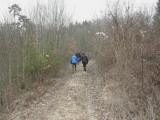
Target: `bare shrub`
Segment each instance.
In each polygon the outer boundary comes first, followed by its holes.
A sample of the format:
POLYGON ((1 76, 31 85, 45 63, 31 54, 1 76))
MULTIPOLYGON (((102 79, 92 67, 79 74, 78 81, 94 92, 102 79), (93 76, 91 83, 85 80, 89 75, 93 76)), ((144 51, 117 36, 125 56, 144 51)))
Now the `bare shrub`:
MULTIPOLYGON (((152 16, 147 10, 143 11, 134 11, 132 6, 128 6, 124 7, 121 6, 119 0, 114 6, 112 10, 109 5, 107 6, 109 11, 103 19, 105 19, 101 21, 106 25, 106 29, 101 29, 101 32, 103 32, 109 36, 109 38, 103 41, 100 46, 101 49, 97 49, 99 55, 97 55, 97 62, 98 64, 105 82, 108 83, 107 80, 111 79, 115 81, 119 84, 119 93, 120 95, 122 91, 126 91, 123 93, 128 97, 127 101, 132 103, 134 105, 135 109, 133 113, 136 119, 159 119, 159 108, 155 107, 159 105, 159 91, 157 86, 159 85, 159 62, 159 58, 158 49, 156 49, 159 44, 156 37, 155 38, 156 33, 154 31, 152 24, 152 16), (112 56, 113 60, 111 60, 115 62, 110 62, 109 56, 112 56), (108 73, 114 72, 114 76, 108 73)), ((125 119, 125 115, 129 113, 125 112, 119 116, 114 119, 125 119)), ((115 108, 115 112, 117 109, 121 114, 125 108, 115 108)), ((130 109, 126 107, 130 107, 129 104, 125 107, 128 111, 130 109)), ((116 89, 115 88, 115 92, 118 92, 116 89)), ((114 109, 114 107, 110 109, 114 109)), ((115 117, 115 113, 113 116, 115 117)))
POLYGON ((63 1, 60 2, 55 0, 44 6, 38 3, 34 10, 32 10, 29 17, 23 14, 22 15, 22 10, 19 5, 15 4, 9 6, 10 19, 6 17, 2 23, 1 21, 0 28, 0 71, 0 110, 8 111, 12 110, 12 103, 14 99, 15 99, 17 95, 25 90, 29 90, 29 88, 33 87, 34 82, 44 82, 45 79, 49 79, 51 77, 55 77, 59 72, 66 62, 65 58, 68 57, 67 46, 65 38, 67 34, 66 29, 67 25, 69 22, 65 12, 63 1))

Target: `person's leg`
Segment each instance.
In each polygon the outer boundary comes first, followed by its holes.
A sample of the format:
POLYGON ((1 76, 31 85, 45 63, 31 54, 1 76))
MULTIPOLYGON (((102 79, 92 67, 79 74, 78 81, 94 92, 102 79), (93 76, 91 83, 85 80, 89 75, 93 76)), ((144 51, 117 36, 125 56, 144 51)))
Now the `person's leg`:
POLYGON ((86 71, 86 65, 85 63, 84 71, 86 71))
POLYGON ((77 71, 76 68, 76 63, 75 66, 75 71, 77 71))
POLYGON ((86 63, 83 63, 83 66, 85 72, 86 70, 86 63))
POLYGON ((74 74, 74 64, 72 64, 72 71, 74 74))

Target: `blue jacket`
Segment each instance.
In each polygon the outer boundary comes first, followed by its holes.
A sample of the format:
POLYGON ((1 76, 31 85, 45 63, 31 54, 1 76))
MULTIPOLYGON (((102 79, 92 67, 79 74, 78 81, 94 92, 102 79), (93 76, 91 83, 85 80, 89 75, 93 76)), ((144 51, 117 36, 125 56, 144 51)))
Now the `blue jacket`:
POLYGON ((74 54, 71 58, 71 64, 77 64, 78 61, 78 57, 75 55, 74 54))

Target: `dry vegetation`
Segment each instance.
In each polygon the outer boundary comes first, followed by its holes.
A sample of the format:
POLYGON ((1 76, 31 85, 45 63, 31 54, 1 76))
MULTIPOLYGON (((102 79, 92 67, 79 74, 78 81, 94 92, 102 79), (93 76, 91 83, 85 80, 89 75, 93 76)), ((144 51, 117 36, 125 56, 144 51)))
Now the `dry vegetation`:
POLYGON ((0 111, 10 111, 12 102, 18 94, 24 90, 28 90, 36 81, 43 81, 52 77, 55 77, 64 66, 68 60, 68 56, 76 51, 85 52, 89 55, 89 58, 94 58, 98 66, 98 70, 96 71, 103 80, 101 81, 101 86, 104 98, 107 96, 107 89, 111 90, 114 99, 110 102, 103 101, 104 109, 101 111, 103 115, 110 116, 109 118, 116 120, 160 120, 160 75, 160 43, 159 38, 160 30, 159 32, 160 24, 160 0, 157 4, 156 13, 153 15, 146 11, 134 11, 134 7, 132 5, 122 6, 119 1, 113 6, 107 6, 108 9, 103 18, 92 21, 85 21, 82 23, 71 23, 65 13, 65 6, 56 1, 46 7, 39 4, 37 6, 32 12, 30 18, 27 17, 21 14, 21 8, 17 5, 12 5, 9 9, 14 21, 9 21, 1 22, 0 27, 0 97, 0 111))
POLYGON ((115 83, 116 86, 110 85, 114 95, 119 96, 124 99, 123 102, 116 103, 112 102, 112 103, 106 106, 107 111, 112 110, 111 113, 112 118, 120 120, 128 119, 145 120, 152 120, 150 119, 156 120, 160 119, 159 112, 159 103, 160 99, 159 94, 160 94, 159 83, 159 63, 160 65, 159 58, 160 58, 159 53, 159 37, 158 32, 159 24, 159 2, 157 5, 157 13, 153 16, 146 10, 142 11, 138 11, 133 12, 133 6, 122 7, 118 1, 114 6, 113 10, 110 9, 110 6, 108 6, 109 12, 106 18, 106 15, 102 21, 102 22, 106 27, 105 31, 102 27, 101 32, 103 32, 110 37, 103 40, 102 47, 99 43, 99 48, 103 48, 97 52, 99 52, 97 59, 97 63, 99 66, 99 71, 104 80, 104 84, 110 84, 115 83))
POLYGON ((69 50, 68 48, 66 27, 69 21, 69 17, 66 17, 65 9, 63 3, 54 0, 51 4, 47 5, 40 5, 38 2, 36 7, 32 10, 29 17, 22 14, 23 10, 16 4, 10 5, 8 10, 11 16, 5 18, 0 24, 0 66, 0 110, 9 112, 12 108, 12 103, 18 94, 24 91, 24 90, 28 90, 32 87, 35 82, 44 82, 48 79, 54 77, 58 74, 61 67, 67 62, 69 50))

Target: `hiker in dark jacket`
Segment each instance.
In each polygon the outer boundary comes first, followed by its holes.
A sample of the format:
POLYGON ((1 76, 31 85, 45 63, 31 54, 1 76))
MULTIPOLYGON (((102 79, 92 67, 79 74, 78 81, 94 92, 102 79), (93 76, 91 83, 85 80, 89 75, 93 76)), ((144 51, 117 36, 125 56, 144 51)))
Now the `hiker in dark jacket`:
POLYGON ((86 71, 86 67, 88 63, 88 57, 84 54, 86 53, 82 53, 81 58, 82 63, 83 65, 84 71, 86 71))

